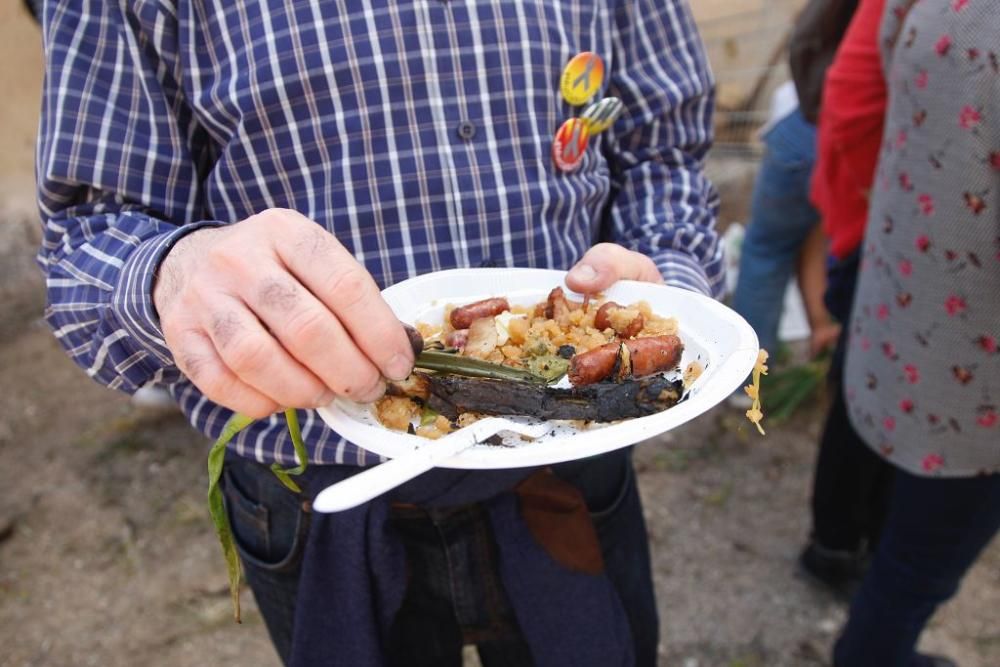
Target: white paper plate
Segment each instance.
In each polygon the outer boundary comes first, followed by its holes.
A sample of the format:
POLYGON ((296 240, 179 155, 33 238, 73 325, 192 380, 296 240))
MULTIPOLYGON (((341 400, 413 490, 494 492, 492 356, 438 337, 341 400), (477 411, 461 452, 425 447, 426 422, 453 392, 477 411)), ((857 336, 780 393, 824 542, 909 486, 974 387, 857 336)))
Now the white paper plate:
MULTIPOLYGON (((466 427, 471 446, 441 465, 448 468, 489 469, 548 465, 611 451, 656 436, 687 422, 721 402, 743 384, 755 363, 759 349, 756 334, 743 318, 719 302, 684 289, 623 280, 604 293, 607 298, 627 305, 644 299, 658 315, 677 318, 685 349, 680 368, 697 359, 706 369, 690 389, 688 398, 673 408, 648 416, 578 429, 565 422, 553 421, 550 433, 528 443, 514 434, 501 432, 503 446, 475 443, 471 429, 466 427)), ((512 305, 528 305, 543 301, 554 286, 564 286, 565 271, 538 269, 458 269, 422 275, 387 288, 382 294, 402 322, 441 323, 446 304, 459 305, 490 297, 506 297, 512 305)), ((339 399, 328 407, 317 410, 326 423, 343 437, 370 451, 392 459, 421 446, 432 447, 434 441, 382 427, 370 406, 339 399)), ((511 418, 517 422, 538 423, 530 418, 511 418)), ((583 297, 567 290, 567 295, 579 300, 583 297)))

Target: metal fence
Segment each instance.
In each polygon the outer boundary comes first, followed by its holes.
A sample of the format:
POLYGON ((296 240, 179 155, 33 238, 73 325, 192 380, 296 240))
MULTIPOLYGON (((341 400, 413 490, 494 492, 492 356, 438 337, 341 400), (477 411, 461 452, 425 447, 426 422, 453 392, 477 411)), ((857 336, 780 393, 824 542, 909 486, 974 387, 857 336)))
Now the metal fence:
POLYGON ((794 18, 803 4, 803 0, 690 0, 718 84, 717 101, 715 154, 757 158, 760 147, 756 132, 767 119, 772 91, 789 78, 787 62, 787 44, 794 18))

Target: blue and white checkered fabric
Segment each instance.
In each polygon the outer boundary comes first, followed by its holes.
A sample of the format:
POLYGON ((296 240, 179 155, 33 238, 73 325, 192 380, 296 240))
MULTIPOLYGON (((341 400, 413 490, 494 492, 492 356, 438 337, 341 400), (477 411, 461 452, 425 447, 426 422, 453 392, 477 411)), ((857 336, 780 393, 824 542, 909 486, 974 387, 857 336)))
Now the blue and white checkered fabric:
MULTIPOLYGON (((429 271, 480 265, 568 268, 597 240, 610 240, 653 257, 668 282, 716 296, 723 288, 721 250, 713 227, 718 198, 702 173, 702 160, 710 143, 713 84, 689 9, 682 0, 623 0, 617 3, 422 0, 415 2, 156 0, 114 2, 47 3, 44 22, 47 67, 37 164, 44 239, 39 259, 47 275, 49 321, 72 358, 103 384, 129 392, 152 380, 167 385, 195 427, 214 438, 230 413, 207 400, 175 367, 150 300, 156 265, 177 238, 200 225, 234 223, 271 206, 298 209, 337 236, 383 286, 429 271), (604 58, 608 71, 600 94, 621 97, 625 110, 612 129, 592 140, 579 170, 567 175, 554 168, 550 149, 555 130, 574 112, 558 94, 561 70, 573 54, 592 50, 604 58)), ((313 462, 367 465, 379 460, 331 433, 313 413, 299 415, 313 462)), ((272 418, 243 431, 233 447, 262 462, 295 460, 281 419, 272 418)))

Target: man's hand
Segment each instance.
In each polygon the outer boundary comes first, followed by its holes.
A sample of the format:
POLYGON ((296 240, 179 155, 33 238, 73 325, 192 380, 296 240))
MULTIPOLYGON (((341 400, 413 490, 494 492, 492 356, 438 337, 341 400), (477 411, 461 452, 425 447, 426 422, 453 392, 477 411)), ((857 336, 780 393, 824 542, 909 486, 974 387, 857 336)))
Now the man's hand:
POLYGON ((653 261, 647 256, 612 243, 601 243, 592 247, 570 271, 567 276, 566 283, 569 288, 578 293, 592 294, 605 290, 619 280, 632 280, 659 283, 663 283, 663 278, 653 261))
POLYGON ((272 209, 225 227, 201 229, 181 238, 164 259, 152 294, 165 338, 179 368, 211 400, 252 417, 261 418, 286 407, 314 407, 327 404, 337 395, 364 402, 376 400, 384 391, 384 378, 405 379, 415 359, 403 327, 382 298, 372 277, 334 237, 312 221, 292 210, 272 209))

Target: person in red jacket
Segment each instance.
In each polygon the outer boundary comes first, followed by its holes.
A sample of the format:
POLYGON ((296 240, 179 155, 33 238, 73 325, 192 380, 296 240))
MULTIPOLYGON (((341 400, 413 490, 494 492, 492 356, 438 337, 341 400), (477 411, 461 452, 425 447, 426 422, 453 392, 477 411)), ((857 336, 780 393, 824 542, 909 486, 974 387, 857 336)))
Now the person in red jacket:
MULTIPOLYGON (((821 215, 823 228, 830 240, 830 258, 825 299, 829 312, 843 324, 849 319, 857 274, 859 249, 867 220, 869 197, 880 146, 886 102, 886 89, 879 55, 878 30, 886 0, 862 1, 826 74, 819 117, 817 161, 812 180, 811 200, 821 215)), ((833 397, 821 438, 814 479, 812 501, 812 530, 809 542, 799 559, 804 572, 847 599, 861 580, 869 555, 875 548, 884 518, 893 469, 866 446, 849 422, 841 389, 848 331, 845 325, 833 355, 828 376, 833 397)))

